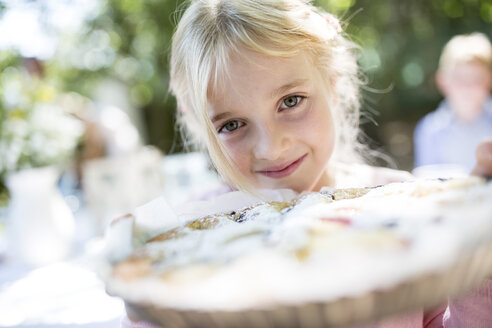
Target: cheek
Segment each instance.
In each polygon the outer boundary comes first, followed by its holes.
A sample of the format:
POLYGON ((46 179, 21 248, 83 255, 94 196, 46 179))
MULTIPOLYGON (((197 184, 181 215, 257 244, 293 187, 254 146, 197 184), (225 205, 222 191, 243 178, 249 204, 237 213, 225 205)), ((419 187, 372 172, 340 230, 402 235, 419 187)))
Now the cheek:
POLYGON ((249 164, 250 166, 249 154, 249 150, 247 146, 239 141, 235 141, 229 140, 231 141, 223 141, 223 143, 229 156, 233 163, 229 163, 244 175, 250 171, 249 164))
POLYGON ((490 93, 489 89, 482 85, 478 85, 474 87, 459 88, 459 87, 455 88, 454 92, 450 93, 447 97, 452 101, 458 104, 463 104, 465 107, 473 104, 479 106, 488 98, 490 93))
POLYGON ((309 142, 314 148, 326 151, 331 153, 331 150, 333 147, 335 137, 334 130, 333 119, 329 109, 326 105, 322 107, 317 109, 311 117, 307 123, 304 128, 305 132, 305 136, 309 139, 309 142))
POLYGON ((477 97, 486 98, 490 95, 491 90, 491 86, 490 83, 481 83, 483 84, 479 84, 476 89, 476 93, 477 97))

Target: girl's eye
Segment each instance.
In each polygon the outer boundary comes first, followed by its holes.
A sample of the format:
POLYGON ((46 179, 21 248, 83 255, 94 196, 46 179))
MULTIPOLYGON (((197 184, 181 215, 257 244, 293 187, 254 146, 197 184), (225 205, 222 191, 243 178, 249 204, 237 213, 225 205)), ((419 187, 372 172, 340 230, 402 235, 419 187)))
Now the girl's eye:
POLYGON ((224 124, 218 131, 219 133, 224 132, 228 133, 231 132, 235 131, 237 129, 242 126, 242 123, 236 120, 232 120, 224 124))
POLYGON ((284 98, 280 107, 282 109, 286 109, 294 107, 300 103, 303 97, 299 96, 289 96, 285 98, 284 98))

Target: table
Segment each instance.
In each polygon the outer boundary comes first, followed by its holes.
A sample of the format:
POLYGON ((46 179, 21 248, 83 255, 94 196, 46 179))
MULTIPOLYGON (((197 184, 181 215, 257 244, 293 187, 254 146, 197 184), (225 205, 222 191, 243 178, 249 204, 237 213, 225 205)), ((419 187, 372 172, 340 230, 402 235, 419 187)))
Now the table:
POLYGON ((12 259, 5 259, 0 264, 0 327, 29 327, 52 328, 72 327, 76 326, 82 328, 113 328, 120 327, 120 321, 124 311, 124 305, 122 301, 106 294, 103 284, 95 272, 93 264, 89 258, 83 256, 76 259, 50 264, 39 268, 31 268, 12 259))
MULTIPOLYGON (((100 225, 104 226, 93 212, 89 210, 85 193, 75 189, 74 177, 66 173, 60 181, 58 186, 74 214, 76 224, 73 251, 69 259, 37 268, 21 263, 18 259, 6 257, 8 210, 0 206, 0 327, 24 327, 59 328, 76 326, 80 328, 107 328, 120 327, 120 321, 125 312, 123 302, 106 294, 103 283, 94 272, 91 245, 100 248, 102 241, 100 225)), ((217 176, 209 171, 207 158, 202 153, 189 153, 191 154, 168 155, 158 162, 162 169, 166 182, 163 193, 170 202, 180 202, 193 190, 198 191, 204 188, 211 190, 210 186, 218 183, 217 176)), ((127 188, 120 190, 113 190, 107 194, 113 195, 118 191, 134 193, 134 189, 127 188)))

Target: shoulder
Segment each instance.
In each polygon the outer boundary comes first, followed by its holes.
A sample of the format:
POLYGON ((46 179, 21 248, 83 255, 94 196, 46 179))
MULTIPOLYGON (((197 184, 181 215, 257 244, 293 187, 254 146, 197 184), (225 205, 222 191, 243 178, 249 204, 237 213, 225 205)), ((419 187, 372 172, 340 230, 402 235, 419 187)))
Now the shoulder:
POLYGON ((453 114, 446 101, 442 101, 437 108, 437 109, 429 113, 422 118, 417 124, 415 129, 415 133, 435 133, 448 127, 453 123, 454 118, 453 114))
POLYGON ((451 110, 447 106, 445 102, 442 102, 436 110, 429 113, 422 118, 417 124, 416 129, 416 133, 422 133, 428 131, 437 131, 442 129, 449 125, 452 121, 453 117, 451 110))
POLYGON ((413 175, 407 171, 391 169, 389 168, 372 166, 364 164, 336 164, 336 170, 335 179, 337 188, 358 187, 371 187, 396 182, 410 181, 415 179, 413 175))

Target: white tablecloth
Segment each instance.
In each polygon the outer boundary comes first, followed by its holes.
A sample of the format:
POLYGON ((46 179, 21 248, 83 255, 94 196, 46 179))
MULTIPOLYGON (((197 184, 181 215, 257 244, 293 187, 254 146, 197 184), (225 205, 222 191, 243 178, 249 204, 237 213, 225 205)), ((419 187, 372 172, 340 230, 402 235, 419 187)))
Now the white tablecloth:
POLYGON ((124 312, 123 302, 106 294, 103 284, 85 260, 81 259, 55 263, 40 268, 30 269, 21 263, 6 259, 0 263, 0 327, 36 327, 45 328, 52 327, 107 328, 120 327, 120 320, 124 312))

